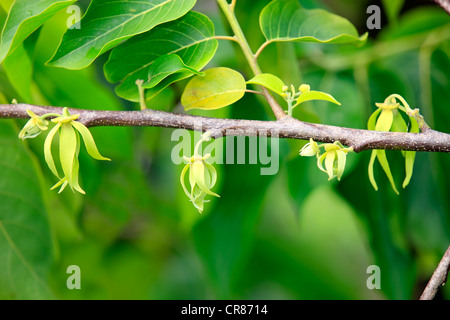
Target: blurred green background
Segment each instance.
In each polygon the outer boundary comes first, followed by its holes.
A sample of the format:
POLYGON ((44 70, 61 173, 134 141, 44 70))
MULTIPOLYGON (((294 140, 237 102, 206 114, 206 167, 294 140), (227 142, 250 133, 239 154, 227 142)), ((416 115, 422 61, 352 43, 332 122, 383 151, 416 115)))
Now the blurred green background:
MULTIPOLYGON (((449 154, 417 153, 412 183, 396 196, 378 164, 375 170, 379 191, 374 191, 366 175, 370 152, 349 155, 344 176, 340 183, 327 181, 327 175, 318 170, 314 159, 298 157, 298 152, 306 141, 280 140, 280 171, 274 176, 260 176, 261 164, 252 165, 232 164, 216 165, 220 180, 214 190, 222 196, 206 204, 204 213, 200 215, 184 195, 178 178, 184 165, 173 165, 170 153, 177 142, 171 141, 172 129, 150 128, 93 128, 92 132, 102 154, 114 160, 110 163, 94 161, 82 152, 80 156, 81 183, 87 195, 74 194, 68 189, 60 195, 48 190, 55 182, 43 159, 43 136, 23 144, 16 135, 25 121, 0 120, 0 299, 417 299, 450 242, 450 170, 449 154), (69 290, 66 285, 68 265, 78 265, 81 270, 81 290, 69 290), (366 285, 369 265, 378 265, 381 271, 381 289, 369 290, 366 285), (19 216, 16 228, 6 233, 2 222, 19 216)), ((375 2, 383 8, 382 30, 370 30, 370 39, 364 47, 293 43, 270 44, 262 54, 259 61, 264 72, 275 73, 287 83, 308 83, 313 88, 330 93, 342 103, 342 107, 316 102, 295 109, 294 116, 302 120, 355 128, 365 128, 368 117, 390 93, 402 94, 414 109, 418 106, 432 128, 449 133, 450 111, 450 16, 429 1, 411 1, 397 8, 403 1, 375 2)), ((116 97, 112 84, 106 83, 102 69, 108 53, 99 58, 91 67, 77 72, 43 65, 52 56, 66 27, 67 13, 63 11, 26 40, 22 54, 5 61, 0 70, 0 98, 3 104, 15 98, 21 102, 92 109, 131 110, 139 107, 116 97)), ((258 97, 246 93, 244 99, 225 109, 190 113, 218 117, 271 120, 269 107, 258 97)), ((375 1, 335 1, 301 0, 306 8, 322 7, 348 18, 362 33, 366 32, 367 7, 375 1)), ((237 0, 236 14, 254 52, 264 40, 259 28, 258 14, 269 1, 237 0)), ((239 49, 223 40, 210 66, 227 66, 241 71, 248 80, 252 76, 239 49)), ((148 104, 157 109, 184 113, 179 103, 184 82, 167 89, 148 104)), ((217 35, 230 34, 214 0, 200 0, 194 9, 208 15, 215 23, 217 35)), ((400 152, 387 152, 398 188, 404 176, 404 161, 400 152)), ((450 299, 450 289, 448 285, 439 292, 438 299, 450 299)), ((0 12, 0 23, 5 23, 5 10, 0 12)), ((79 1, 85 10, 89 1, 79 1)))

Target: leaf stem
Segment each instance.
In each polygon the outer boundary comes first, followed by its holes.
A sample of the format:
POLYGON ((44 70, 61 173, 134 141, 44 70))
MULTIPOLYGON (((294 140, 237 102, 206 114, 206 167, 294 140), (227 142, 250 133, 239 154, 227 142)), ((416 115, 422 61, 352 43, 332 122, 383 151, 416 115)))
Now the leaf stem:
MULTIPOLYGON (((234 7, 235 1, 233 1, 231 5, 225 0, 217 0, 220 7, 224 13, 227 20, 229 24, 235 35, 236 40, 239 44, 250 67, 255 76, 261 74, 261 70, 249 45, 241 28, 239 23, 236 18, 234 11, 234 7)), ((265 87, 262 87, 262 92, 269 104, 276 118, 279 119, 286 117, 284 110, 283 110, 265 87)))
POLYGON ((137 86, 139 91, 139 97, 140 109, 143 110, 147 109, 147 107, 145 101, 145 90, 142 86, 144 81, 142 80, 137 80, 136 83, 137 86))
POLYGON ((212 39, 223 40, 227 40, 231 41, 238 42, 236 38, 237 37, 229 36, 216 36, 212 37, 212 39))
POLYGON ((259 56, 262 52, 272 41, 267 41, 263 43, 258 49, 254 55, 255 60, 257 60, 259 56))
POLYGON ((236 3, 236 0, 232 0, 230 6, 231 10, 233 10, 234 11, 236 3))
POLYGON ((246 89, 245 92, 249 93, 260 94, 258 95, 263 95, 263 93, 259 91, 246 89))

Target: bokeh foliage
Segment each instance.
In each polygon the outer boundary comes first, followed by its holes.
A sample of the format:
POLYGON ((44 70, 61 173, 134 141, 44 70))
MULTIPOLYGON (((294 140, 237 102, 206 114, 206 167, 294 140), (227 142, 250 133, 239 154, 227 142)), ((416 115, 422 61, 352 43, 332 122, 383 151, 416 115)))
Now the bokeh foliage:
MULTIPOLYGON (((318 170, 314 160, 298 157, 298 151, 307 142, 280 140, 280 170, 276 176, 260 176, 261 163, 254 165, 231 164, 217 165, 219 180, 215 189, 222 197, 207 204, 202 215, 189 203, 178 181, 183 165, 174 165, 169 157, 176 142, 171 141, 172 130, 157 128, 93 128, 92 132, 102 154, 112 159, 112 163, 100 163, 80 154, 80 178, 87 195, 72 194, 68 189, 60 195, 48 190, 55 182, 44 164, 41 137, 24 144, 16 138, 22 121, 0 120, 0 298, 109 299, 406 299, 417 298, 450 241, 450 171, 448 154, 418 153, 411 184, 397 196, 379 167, 375 169, 380 191, 374 191, 366 175, 370 152, 349 155, 346 171, 340 182, 327 182, 327 176, 318 170), (68 265, 80 265, 82 276, 82 290, 67 290, 68 265), (367 267, 374 264, 381 268, 381 291, 366 288, 367 267)), ((370 32, 369 42, 364 46, 305 43, 274 43, 269 45, 259 58, 263 71, 274 73, 286 83, 305 83, 331 94, 343 105, 339 108, 328 107, 325 103, 306 103, 295 109, 294 116, 306 121, 365 129, 368 117, 375 109, 375 102, 382 102, 391 92, 403 95, 413 108, 419 107, 430 127, 448 133, 450 90, 450 18, 436 6, 421 6, 401 11, 385 2, 389 22, 385 21, 379 33, 370 32)), ((139 107, 116 97, 113 86, 105 80, 102 69, 109 53, 102 56, 87 69, 75 71, 46 66, 65 30, 67 15, 63 10, 34 33, 2 65, 0 72, 0 99, 5 103, 14 99, 30 103, 92 109, 131 110, 139 107)), ((269 120, 269 107, 259 98, 247 93, 243 99, 226 109, 190 112, 205 116, 269 120)), ((259 13, 269 1, 238 0, 236 15, 254 51, 265 40, 258 23, 259 13)), ((304 0, 300 4, 308 8, 324 8, 343 15, 365 32, 366 11, 369 1, 334 1, 304 0)), ((221 41, 216 56, 209 65, 237 68, 250 80, 252 76, 237 46, 221 41)), ((181 84, 174 84, 147 103, 157 109, 180 112, 181 84)), ((215 24, 216 34, 226 34, 228 28, 213 1, 198 1, 194 9, 207 15, 215 24)), ((387 152, 397 184, 405 176, 400 152, 387 152)), ((0 9, 0 23, 5 21, 7 0, 0 9)), ((440 297, 450 298, 450 291, 446 286, 440 297)))

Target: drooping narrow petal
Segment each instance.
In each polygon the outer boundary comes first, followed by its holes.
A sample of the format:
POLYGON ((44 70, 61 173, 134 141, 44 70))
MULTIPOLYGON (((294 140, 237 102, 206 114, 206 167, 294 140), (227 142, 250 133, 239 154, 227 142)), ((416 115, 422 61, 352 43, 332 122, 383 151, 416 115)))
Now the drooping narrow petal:
POLYGON ((325 166, 329 177, 328 181, 329 180, 333 179, 334 175, 334 163, 336 155, 336 151, 332 150, 333 151, 329 151, 326 153, 327 155, 325 159, 325 166))
POLYGON ((82 137, 87 151, 92 158, 99 160, 104 160, 111 161, 111 159, 102 156, 99 152, 97 148, 94 140, 93 137, 88 128, 79 122, 75 121, 70 122, 76 130, 77 129, 79 133, 80 133, 82 137))
POLYGON ((405 170, 406 174, 402 187, 405 188, 409 183, 411 179, 413 173, 413 169, 415 160, 415 155, 417 154, 413 151, 409 151, 405 152, 405 170))
POLYGON ((53 186, 52 186, 50 190, 54 190, 55 189, 61 185, 68 180, 65 179, 67 178, 64 178, 60 180, 53 186))
POLYGON ((322 162, 323 163, 324 160, 327 155, 327 153, 322 154, 319 158, 318 157, 317 164, 318 168, 322 171, 326 173, 328 172, 324 169, 322 162))
POLYGON ((207 186, 210 188, 214 187, 217 181, 217 172, 214 166, 209 163, 205 162, 206 168, 208 170, 211 177, 210 184, 207 186))
POLYGON ((336 150, 337 162, 337 178, 339 182, 344 172, 344 171, 346 163, 346 158, 347 154, 343 151, 342 150, 338 150, 337 152, 336 150))
POLYGON ((377 154, 376 150, 372 150, 371 156, 368 168, 368 172, 369 178, 370 181, 375 190, 378 191, 378 187, 376 182, 374 176, 373 168, 377 154))
POLYGON ((72 178, 74 159, 76 153, 77 145, 77 140, 76 133, 73 127, 69 123, 65 123, 61 125, 60 138, 60 143, 59 147, 60 151, 60 160, 62 169, 65 176, 68 180, 71 189, 73 185, 71 180, 72 178))
POLYGON ((44 154, 45 160, 50 169, 54 175, 60 179, 61 179, 56 168, 53 158, 51 150, 51 147, 52 141, 55 135, 61 126, 61 123, 57 123, 48 134, 45 140, 44 145, 44 154))
POLYGON ((396 194, 400 194, 399 193, 395 185, 395 183, 390 169, 389 164, 387 159, 385 150, 377 150, 377 157, 390 182, 391 185, 396 194))
POLYGON ((76 134, 77 141, 76 146, 76 152, 74 158, 72 174, 71 183, 72 181, 72 188, 77 191, 85 195, 85 191, 80 187, 79 182, 79 160, 78 160, 80 148, 80 138, 78 134, 76 134))
POLYGON ((181 173, 180 177, 180 181, 183 189, 186 195, 190 198, 191 198, 191 194, 187 189, 185 185, 185 177, 186 173, 190 166, 190 163, 186 164, 181 173))
POLYGON ((54 190, 55 189, 61 185, 62 185, 59 191, 57 192, 60 193, 65 189, 65 188, 68 184, 68 181, 66 177, 65 177, 62 179, 51 188, 50 190, 54 190))
MULTIPOLYGON (((406 151, 404 155, 405 155, 405 171, 406 175, 402 186, 404 188, 408 185, 411 179, 413 173, 413 169, 415 160, 415 156, 416 152, 414 151, 406 151)), ((418 133, 420 131, 419 126, 416 119, 412 117, 410 117, 411 125, 410 132, 414 133, 418 133)))

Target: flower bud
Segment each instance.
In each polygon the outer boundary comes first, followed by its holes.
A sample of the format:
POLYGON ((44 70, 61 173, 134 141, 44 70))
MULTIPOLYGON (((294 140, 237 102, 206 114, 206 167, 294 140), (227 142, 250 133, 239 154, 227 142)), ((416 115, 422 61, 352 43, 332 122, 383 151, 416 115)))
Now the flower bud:
POLYGON ((18 135, 20 139, 24 140, 28 138, 34 138, 38 136, 41 132, 47 130, 48 128, 48 121, 42 119, 31 111, 27 109, 26 111, 31 118, 29 120, 25 125, 18 135))
POLYGON ((309 92, 310 90, 310 86, 306 84, 302 84, 301 86, 300 84, 299 91, 301 91, 302 93, 306 92, 309 92))
POLYGON ((310 142, 305 145, 300 151, 300 155, 302 156, 311 157, 317 155, 319 152, 319 147, 317 143, 312 139, 310 139, 310 142))

